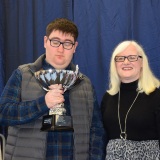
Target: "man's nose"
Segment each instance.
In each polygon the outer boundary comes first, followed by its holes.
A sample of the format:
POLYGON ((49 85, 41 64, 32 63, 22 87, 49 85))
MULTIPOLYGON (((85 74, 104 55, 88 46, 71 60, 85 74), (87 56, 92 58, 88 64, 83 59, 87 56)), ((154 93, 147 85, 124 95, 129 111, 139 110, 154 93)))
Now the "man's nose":
POLYGON ((58 46, 58 51, 62 52, 64 49, 63 44, 60 44, 59 48, 58 46))

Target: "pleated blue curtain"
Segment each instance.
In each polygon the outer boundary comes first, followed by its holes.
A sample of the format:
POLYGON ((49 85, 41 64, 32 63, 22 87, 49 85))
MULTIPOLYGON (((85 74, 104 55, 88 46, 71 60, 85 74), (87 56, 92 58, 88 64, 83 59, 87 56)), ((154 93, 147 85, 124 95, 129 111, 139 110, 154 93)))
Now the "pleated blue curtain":
POLYGON ((0 1, 0 93, 2 92, 4 85, 4 66, 5 68, 4 63, 4 12, 3 5, 3 1, 0 1))
POLYGON ((108 80, 109 68, 110 58, 113 50, 116 45, 122 40, 131 38, 130 35, 130 6, 131 8, 130 2, 123 0, 124 1, 111 0, 91 1, 87 1, 83 0, 81 1, 76 1, 74 6, 75 10, 74 14, 75 16, 75 22, 78 24, 80 32, 79 41, 80 46, 79 46, 77 54, 75 54, 75 60, 79 65, 82 71, 87 74, 90 78, 95 87, 98 99, 100 104, 102 96, 105 92, 108 86, 108 80))
MULTIPOLYGON (((4 56, 5 52, 4 47, 4 42, 5 44, 4 40, 5 34, 4 28, 5 30, 4 23, 4 5, 3 1, 0 1, 0 94, 2 91, 5 83, 4 82, 5 76, 4 71, 5 67, 4 56)), ((6 136, 7 134, 7 127, 2 127, 0 124, 0 133, 6 136)))
POLYGON ((131 26, 132 36, 131 38, 136 40, 142 44, 146 52, 148 57, 149 57, 149 61, 150 65, 156 76, 160 77, 160 1, 158 0, 153 0, 155 1, 149 0, 141 0, 139 1, 137 0, 132 2, 132 9, 131 18, 132 16, 131 26))
POLYGON ((84 0, 79 1, 75 1, 74 8, 74 19, 78 26, 80 31, 79 42, 79 46, 74 58, 75 62, 79 64, 80 69, 89 76, 95 87, 98 99, 100 103, 104 93, 108 87, 109 77, 108 79, 110 58, 114 48, 119 43, 124 40, 129 40, 133 39, 141 44, 145 50, 148 56, 150 65, 155 75, 160 78, 160 0, 123 0, 119 1, 115 0, 104 0, 96 1, 84 0))
POLYGON ((5 45, 6 52, 5 57, 5 64, 6 68, 5 72, 6 76, 6 80, 8 79, 14 69, 16 69, 18 65, 33 62, 40 54, 44 53, 43 38, 45 34, 45 29, 48 23, 56 18, 63 17, 65 17, 71 19, 72 17, 72 1, 70 0, 16 0, 12 1, 8 0, 4 0, 5 14, 5 19, 6 37, 5 41, 7 42, 5 45))
MULTIPOLYGON (((74 62, 79 65, 80 70, 88 76, 89 76, 96 90, 99 103, 101 102, 102 96, 108 87, 108 79, 110 58, 113 50, 118 43, 124 40, 128 40, 133 39, 140 43, 141 43, 148 55, 150 64, 156 76, 160 77, 160 55, 159 57, 160 49, 160 0, 123 0, 119 1, 115 0, 70 0, 1 0, 0 2, 1 12, 5 14, 5 19, 0 22, 5 28, 5 32, 0 32, 6 36, 1 36, 0 45, 0 67, 2 67, 0 84, 2 88, 4 84, 7 81, 14 69, 15 69, 21 64, 33 62, 37 57, 44 53, 43 41, 43 37, 45 34, 45 28, 48 23, 55 18, 64 17, 71 19, 76 23, 79 29, 79 36, 78 40, 79 44, 73 59, 74 62), (5 48, 5 54, 3 53, 5 48)), ((0 13, 0 18, 4 18, 3 17, 0 13)))

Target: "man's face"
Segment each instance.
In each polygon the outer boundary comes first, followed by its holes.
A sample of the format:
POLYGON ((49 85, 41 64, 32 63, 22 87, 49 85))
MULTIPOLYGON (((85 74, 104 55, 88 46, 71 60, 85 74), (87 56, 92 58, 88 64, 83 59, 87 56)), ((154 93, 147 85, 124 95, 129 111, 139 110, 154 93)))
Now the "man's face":
POLYGON ((74 37, 73 37, 69 34, 65 34, 60 31, 56 30, 57 31, 53 31, 49 36, 49 37, 44 36, 44 46, 46 50, 46 61, 56 69, 65 69, 70 63, 72 59, 73 55, 75 52, 76 48, 78 44, 78 42, 74 42, 74 37), (63 44, 59 44, 61 45, 58 47, 54 47, 50 45, 50 40, 55 40, 55 42, 63 42, 61 43, 67 42, 75 44, 70 50, 66 49, 63 48, 63 44))

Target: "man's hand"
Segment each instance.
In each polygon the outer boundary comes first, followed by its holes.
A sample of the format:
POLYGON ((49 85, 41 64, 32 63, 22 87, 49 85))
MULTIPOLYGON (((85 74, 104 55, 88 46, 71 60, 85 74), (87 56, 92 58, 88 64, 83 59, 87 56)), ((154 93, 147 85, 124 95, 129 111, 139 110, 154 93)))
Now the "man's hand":
POLYGON ((54 106, 60 103, 63 103, 65 100, 63 95, 64 91, 63 92, 62 84, 57 84, 49 86, 49 90, 50 89, 45 96, 45 100, 46 104, 49 109, 54 108, 54 106))

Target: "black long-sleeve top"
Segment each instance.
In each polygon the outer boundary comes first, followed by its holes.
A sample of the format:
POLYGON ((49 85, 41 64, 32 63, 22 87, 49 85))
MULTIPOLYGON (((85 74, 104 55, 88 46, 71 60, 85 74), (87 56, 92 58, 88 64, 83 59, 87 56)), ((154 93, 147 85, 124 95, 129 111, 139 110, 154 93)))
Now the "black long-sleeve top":
MULTIPOLYGON (((138 141, 145 140, 160 140, 160 90, 156 88, 156 90, 148 95, 144 93, 140 93, 138 97, 128 115, 126 127, 127 139, 132 140, 138 141)), ((120 138, 120 128, 118 118, 118 94, 117 94, 113 96, 110 95, 106 92, 103 97, 101 104, 102 113, 104 126, 107 132, 108 136, 108 140, 120 138)), ((120 92, 120 118, 122 129, 123 131, 124 129, 124 121, 126 114, 128 110, 135 98, 137 94, 137 81, 130 83, 121 83, 120 92)))

